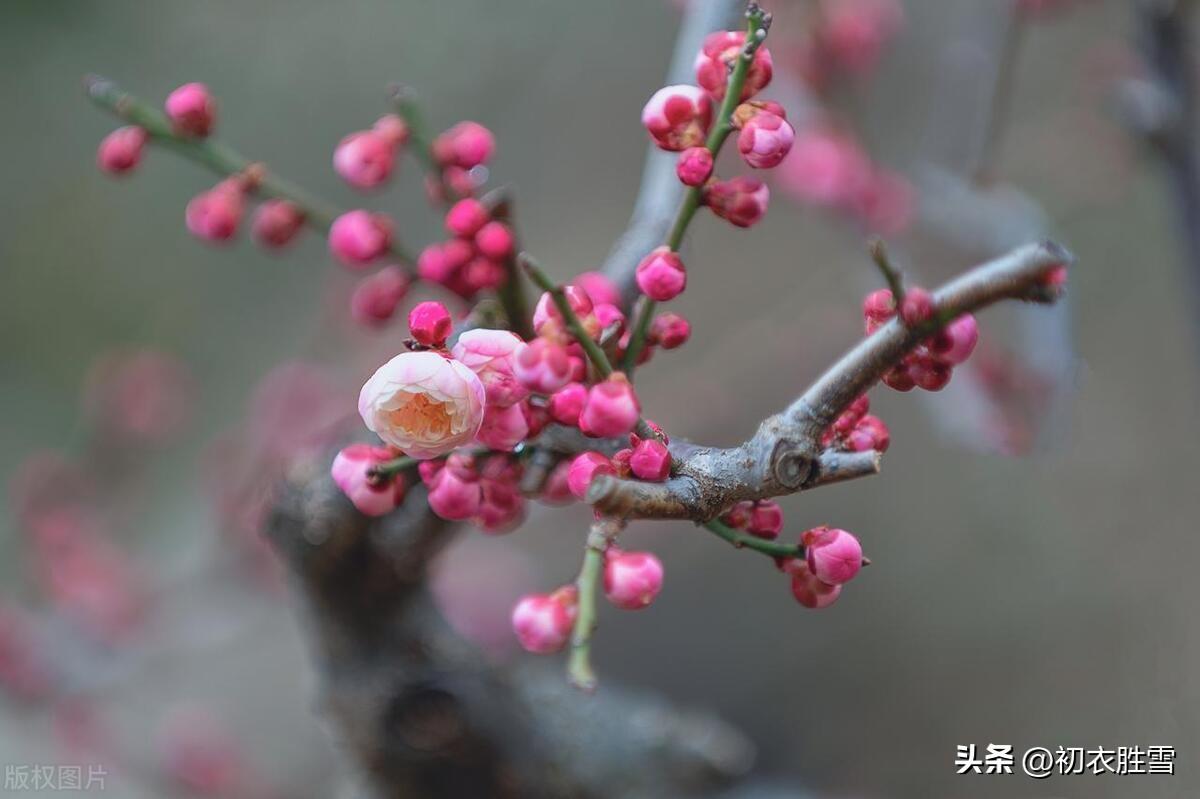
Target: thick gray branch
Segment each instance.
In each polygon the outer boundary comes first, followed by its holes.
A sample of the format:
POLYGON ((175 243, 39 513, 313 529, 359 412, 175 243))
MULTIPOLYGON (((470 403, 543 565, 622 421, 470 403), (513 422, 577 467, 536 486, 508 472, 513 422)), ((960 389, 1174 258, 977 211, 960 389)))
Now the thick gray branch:
POLYGON ((1026 245, 969 271, 934 292, 935 319, 913 329, 894 319, 847 352, 783 412, 766 420, 749 441, 729 449, 702 448, 678 453, 677 475, 658 485, 605 477, 594 480, 587 498, 600 512, 627 518, 683 518, 707 522, 737 501, 784 495, 833 482, 876 473, 879 465, 876 453, 820 452, 819 442, 823 432, 852 401, 877 383, 890 368, 939 328, 960 315, 1006 299, 1053 302, 1059 291, 1047 287, 1044 280, 1051 267, 1068 264, 1074 259, 1067 250, 1054 242, 1026 245))

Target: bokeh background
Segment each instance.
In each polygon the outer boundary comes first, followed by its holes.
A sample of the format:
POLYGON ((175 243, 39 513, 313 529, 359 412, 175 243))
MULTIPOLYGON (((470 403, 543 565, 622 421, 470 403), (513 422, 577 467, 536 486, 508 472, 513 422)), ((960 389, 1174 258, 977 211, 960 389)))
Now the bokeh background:
MULTIPOLYGON (((1135 66, 1130 9, 1116 0, 1089 3, 1030 29, 1023 43, 996 174, 1042 204, 1050 232, 1077 254, 1068 323, 1076 349, 1059 381, 1066 390, 1030 448, 1014 457, 967 446, 942 423, 954 407, 878 390, 872 403, 894 432, 882 475, 785 500, 790 530, 830 522, 859 533, 874 563, 827 612, 803 611, 769 564, 684 524, 636 525, 629 542, 658 552, 667 566, 667 589, 649 612, 627 615, 604 607, 594 652, 604 680, 652 688, 680 702, 710 708, 745 730, 759 747, 759 771, 823 797, 1182 797, 1200 794, 1200 593, 1194 573, 1199 548, 1196 306, 1159 163, 1120 124, 1110 104, 1113 81, 1135 66), (1177 776, 1029 778, 954 775, 955 744, 1034 746, 1174 745, 1177 776)), ((152 149, 135 177, 115 183, 94 169, 94 146, 114 122, 82 97, 81 76, 95 71, 156 102, 182 81, 204 80, 220 98, 220 137, 342 206, 360 202, 330 168, 333 145, 386 110, 386 85, 399 80, 418 88, 433 125, 475 118, 498 135, 494 179, 514 187, 523 241, 560 278, 598 266, 627 221, 645 153, 638 112, 666 70, 679 13, 669 2, 544 3, 531 0, 179 2, 8 0, 0 11, 1 153, 0 216, 0 479, 41 450, 78 451, 87 441, 78 419, 85 376, 98 357, 117 348, 150 347, 176 356, 190 374, 191 424, 120 483, 124 511, 112 532, 169 598, 132 654, 73 650, 57 633, 54 658, 83 660, 70 670, 130 766, 108 779, 117 796, 159 795, 163 788, 134 777, 160 769, 164 717, 205 712, 232 731, 263 778, 294 796, 331 796, 337 777, 333 747, 314 713, 310 668, 288 596, 221 568, 229 542, 207 486, 215 438, 242 423, 255 385, 284 360, 321 365, 347 396, 402 340, 404 331, 357 332, 339 316, 352 282, 311 233, 283 258, 266 255, 244 240, 220 251, 195 242, 183 227, 183 204, 213 180, 198 167, 152 149)), ((644 370, 643 403, 673 434, 722 445, 740 441, 860 335, 859 297, 874 278, 858 228, 778 194, 765 223, 748 233, 701 216, 685 253, 692 280, 676 308, 694 321, 693 341, 644 370)), ((905 28, 872 78, 852 84, 836 101, 880 161, 915 176, 929 158, 929 140, 975 118, 977 107, 946 115, 941 103, 955 37, 987 25, 995 3, 909 0, 905 28)), ((444 557, 442 580, 491 582, 489 599, 567 580, 577 565, 588 513, 576 508, 537 511, 521 532, 493 540, 468 532, 444 557)), ((9 699, 0 705, 0 763, 60 763, 63 714, 9 699)), ((423 203, 417 166, 408 160, 392 189, 366 202, 395 214, 403 237, 417 247, 438 236, 438 219, 423 203)), ((4 513, 0 567, 6 601, 44 611, 25 559, 25 537, 4 513)), ((897 239, 896 256, 934 279, 986 256, 923 236, 897 239)), ((1027 317, 1000 310, 981 316, 983 336, 1018 342, 1012 328, 1027 317)))

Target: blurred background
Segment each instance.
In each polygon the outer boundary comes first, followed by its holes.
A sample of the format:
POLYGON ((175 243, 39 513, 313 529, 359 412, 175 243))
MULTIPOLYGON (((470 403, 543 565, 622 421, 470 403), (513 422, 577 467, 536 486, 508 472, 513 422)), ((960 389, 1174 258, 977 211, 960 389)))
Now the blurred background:
MULTIPOLYGON (((339 779, 332 739, 321 729, 303 637, 274 561, 255 536, 265 493, 283 461, 349 415, 361 380, 399 348, 403 329, 357 330, 344 312, 353 283, 311 231, 285 256, 266 255, 244 239, 220 250, 194 241, 182 223, 186 200, 214 182, 207 172, 154 148, 135 176, 115 183, 94 168, 94 146, 115 122, 83 98, 81 76, 98 72, 155 104, 180 82, 205 81, 220 100, 219 137, 334 202, 389 210, 414 249, 442 235, 411 159, 387 193, 363 201, 338 180, 329 163, 334 144, 387 111, 386 86, 398 80, 415 87, 435 128, 474 118, 498 136, 492 181, 514 187, 523 242, 560 279, 598 266, 627 223, 645 154, 640 108, 664 76, 681 12, 671 2, 541 3, 266 0, 257 3, 8 0, 0 11, 1 151, 7 154, 0 194, 0 474, 10 487, 0 531, 0 762, 6 765, 106 763, 108 791, 130 797, 208 790, 232 769, 260 795, 331 796, 339 779), (49 502, 77 481, 95 512, 32 532, 18 522, 24 503, 49 502), (56 557, 59 526, 102 526, 87 554, 56 557)), ((820 102, 878 163, 910 181, 913 219, 880 223, 898 262, 932 283, 1023 241, 1050 234, 1077 254, 1066 311, 997 309, 983 313, 980 375, 940 399, 875 390, 871 403, 893 432, 882 475, 783 500, 790 531, 830 522, 858 533, 874 563, 829 611, 800 609, 771 565, 686 524, 634 525, 628 544, 656 552, 667 566, 666 590, 651 610, 629 615, 604 607, 593 653, 602 677, 713 710, 745 731, 758 746, 757 772, 822 797, 1179 797, 1200 795, 1200 590, 1192 573, 1199 551, 1196 301, 1162 159, 1123 121, 1122 86, 1143 76, 1130 3, 1087 1, 1027 23, 1016 52, 1001 136, 980 184, 961 180, 987 116, 1007 9, 993 0, 909 0, 875 67, 812 95, 802 53, 810 3, 777 1, 775 96, 791 108, 820 102), (1175 746, 1177 776, 955 776, 956 744, 1035 746, 1175 746)), ((674 435, 723 446, 741 441, 861 335, 860 296, 876 282, 859 222, 805 202, 779 177, 769 215, 751 234, 701 215, 686 250, 690 290, 672 306, 694 322, 686 348, 659 354, 640 382, 645 408, 674 435)), ((458 624, 501 658, 514 657, 505 618, 515 596, 569 579, 577 567, 588 511, 538 508, 518 533, 493 539, 466 531, 438 564, 437 589, 458 624)))

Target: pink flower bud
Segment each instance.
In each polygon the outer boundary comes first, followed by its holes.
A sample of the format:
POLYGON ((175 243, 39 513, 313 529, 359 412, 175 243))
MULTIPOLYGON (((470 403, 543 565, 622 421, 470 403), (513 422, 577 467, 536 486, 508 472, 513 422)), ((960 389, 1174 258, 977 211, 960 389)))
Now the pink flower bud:
POLYGON ((738 136, 737 142, 739 151, 748 165, 755 169, 772 168, 781 163, 791 150, 795 136, 794 128, 783 118, 765 111, 754 115, 744 126, 738 136))
POLYGON ((464 268, 462 272, 463 281, 472 294, 483 290, 493 290, 504 284, 508 277, 508 272, 503 264, 489 258, 480 257, 471 260, 464 268))
POLYGON ((514 375, 513 364, 517 352, 526 346, 519 337, 510 331, 477 328, 463 333, 451 350, 452 356, 476 372, 485 387, 488 404, 505 407, 518 403, 528 395, 529 391, 514 375))
POLYGON ((671 457, 667 447, 661 442, 655 439, 647 439, 639 442, 633 449, 629 463, 632 474, 638 478, 646 481, 659 482, 666 480, 670 476, 671 457))
POLYGON ((144 147, 148 137, 145 130, 136 126, 125 126, 112 131, 101 142, 97 151, 97 164, 100 169, 110 174, 118 175, 133 170, 141 160, 144 147))
POLYGON ((528 399, 518 404, 525 416, 529 431, 528 438, 531 439, 539 435, 552 420, 547 409, 544 404, 532 402, 528 399))
POLYGON ((496 221, 490 221, 483 225, 475 235, 475 245, 484 256, 494 260, 501 261, 512 255, 514 248, 514 238, 512 232, 508 226, 502 222, 496 221))
POLYGON ((392 225, 386 216, 363 210, 351 210, 336 218, 332 224, 328 236, 328 245, 331 253, 345 265, 354 268, 359 268, 382 256, 389 248, 391 241, 392 225))
POLYGON ((514 375, 520 383, 531 391, 542 394, 552 394, 567 384, 571 379, 571 363, 565 347, 540 336, 517 350, 512 363, 514 375))
POLYGON ((288 244, 297 236, 305 221, 304 213, 292 203, 282 199, 269 199, 259 205, 252 220, 252 234, 259 244, 270 249, 280 248, 288 244))
POLYGON ((721 518, 724 523, 736 529, 745 529, 749 523, 754 504, 752 501, 740 501, 731 507, 721 518))
POLYGON ((880 418, 870 415, 865 415, 857 422, 855 426, 846 436, 846 447, 851 451, 859 452, 872 450, 884 453, 890 445, 890 432, 887 426, 880 418))
POLYGON ((949 382, 952 376, 952 366, 930 360, 913 363, 908 366, 907 373, 916 386, 927 391, 938 391, 944 388, 949 382))
POLYGON ((822 582, 832 585, 841 585, 853 579, 861 569, 863 558, 862 548, 856 537, 844 530, 822 526, 804 532, 800 539, 806 550, 806 561, 813 574, 822 582))
POLYGON ((435 138, 433 145, 433 151, 438 162, 445 166, 455 166, 467 171, 490 160, 495 146, 493 134, 485 127, 475 122, 465 121, 457 124, 435 138))
POLYGON ((410 130, 406 121, 397 114, 388 114, 379 118, 372 127, 373 131, 383 137, 394 149, 406 144, 410 135, 410 130))
POLYGON ((210 133, 215 123, 216 108, 215 103, 207 87, 201 83, 187 83, 170 92, 165 102, 165 112, 177 134, 204 137, 210 133))
POLYGON ((639 610, 649 606, 663 588, 663 567, 658 558, 647 552, 622 552, 611 549, 606 555, 603 578, 605 595, 612 604, 625 610, 639 610))
POLYGON ((889 387, 897 391, 906 392, 912 390, 916 384, 908 368, 903 365, 900 365, 891 369, 883 375, 882 382, 889 387))
POLYGON ((453 455, 444 468, 438 471, 427 484, 428 490, 427 500, 431 510, 441 518, 452 521, 460 521, 468 519, 476 515, 482 501, 482 490, 478 476, 470 467, 468 461, 456 462, 453 455))
POLYGON ((895 0, 844 0, 826 8, 819 33, 824 52, 841 68, 851 73, 861 73, 871 70, 877 63, 884 44, 899 28, 903 19, 903 11, 895 0))
POLYGON ((563 460, 556 465, 547 478, 539 498, 544 503, 554 505, 562 505, 571 503, 575 499, 570 488, 568 477, 572 461, 563 460))
POLYGON ((1063 264, 1056 264, 1048 269, 1040 282, 1043 285, 1050 288, 1060 289, 1066 286, 1069 275, 1067 266, 1063 264))
POLYGON ((571 426, 577 426, 579 422, 579 417, 587 400, 588 390, 582 383, 574 382, 568 384, 550 396, 547 408, 552 419, 560 424, 571 426))
POLYGON ((803 130, 796 138, 791 154, 780 171, 779 178, 782 186, 803 201, 826 207, 841 209, 852 209, 867 189, 873 177, 873 167, 868 156, 854 139, 840 132, 815 127, 803 130))
POLYGON ((782 529, 784 520, 782 510, 777 503, 767 500, 762 500, 752 504, 746 524, 744 529, 751 534, 764 539, 771 540, 777 538, 782 529))
POLYGON ((682 346, 690 337, 690 324, 686 318, 678 314, 666 312, 655 316, 651 326, 651 336, 654 342, 666 350, 671 350, 682 346))
POLYGON ((619 334, 625 330, 626 316, 618 306, 605 303, 599 303, 594 306, 594 314, 597 326, 599 332, 612 330, 619 334))
POLYGON ((427 347, 442 347, 452 331, 453 323, 449 312, 444 305, 435 301, 427 301, 418 304, 411 309, 408 319, 409 328, 413 338, 420 344, 427 347))
POLYGON ((616 476, 617 472, 610 459, 598 452, 589 451, 579 455, 572 461, 568 471, 567 479, 570 492, 579 499, 585 499, 590 485, 595 478, 600 475, 611 475, 616 476))
POLYGON ((632 385, 618 373, 606 380, 592 386, 579 420, 580 430, 587 436, 601 438, 615 437, 627 434, 633 430, 640 416, 640 405, 632 385))
POLYGON ((356 287, 351 298, 351 313, 356 322, 369 326, 377 326, 391 319, 397 307, 407 293, 409 286, 409 279, 398 266, 390 265, 384 267, 376 273, 363 279, 356 287))
POLYGON ((332 479, 360 512, 368 516, 381 516, 395 509, 405 497, 405 485, 403 479, 396 477, 376 479, 369 476, 369 470, 376 465, 392 460, 397 455, 387 448, 371 446, 367 444, 354 444, 342 449, 334 459, 331 469, 332 479))
POLYGON ((770 196, 768 186, 757 179, 745 176, 739 176, 727 181, 717 181, 708 185, 705 194, 705 202, 716 215, 739 227, 749 227, 761 221, 767 210, 770 196))
POLYGON ((676 166, 676 174, 682 183, 690 187, 702 186, 712 174, 714 162, 711 152, 705 146, 694 146, 681 151, 676 166))
POLYGON ((185 211, 185 220, 188 230, 197 237, 212 243, 229 241, 236 233, 240 224, 245 205, 243 192, 236 180, 222 182, 213 188, 194 197, 188 204, 185 211))
POLYGON ((514 481, 507 481, 484 479, 482 483, 482 497, 480 507, 472 521, 489 534, 496 535, 509 532, 517 527, 525 516, 525 500, 514 481))
POLYGON ((422 251, 417 260, 417 271, 421 279, 431 282, 445 285, 450 283, 456 274, 472 257, 472 248, 468 243, 460 240, 452 240, 447 242, 431 244, 422 251))
POLYGON ((482 424, 476 436, 476 441, 492 450, 509 451, 529 436, 529 428, 524 410, 518 405, 502 406, 487 404, 482 424))
POLYGON ((349 134, 340 141, 334 151, 333 164, 336 172, 350 185, 359 189, 372 189, 384 183, 390 177, 394 164, 395 145, 385 136, 373 129, 349 134))
POLYGON ((612 463, 617 475, 623 479, 629 478, 632 474, 630 463, 633 452, 633 448, 623 448, 614 453, 612 459, 612 463))
POLYGON ((527 651, 537 654, 550 654, 561 650, 569 640, 578 610, 578 595, 574 586, 565 586, 550 595, 533 594, 522 597, 513 609, 511 620, 513 629, 522 647, 527 651))
POLYGON ((590 271, 579 274, 572 283, 579 287, 588 297, 594 305, 607 304, 619 307, 623 303, 619 290, 608 276, 600 272, 590 271))
POLYGON ((680 256, 664 245, 651 251, 636 267, 636 282, 643 294, 658 302, 668 301, 679 295, 686 288, 686 271, 680 256))
MULTIPOLYGON (((730 68, 741 55, 746 35, 744 31, 716 31, 706 37, 694 63, 697 83, 718 100, 724 97, 728 81, 730 68)), ((744 101, 755 95, 769 84, 773 71, 772 57, 766 47, 759 46, 754 55, 739 100, 744 101)))
POLYGON ((915 217, 917 199, 916 191, 908 180, 902 176, 882 169, 877 169, 866 184, 862 186, 850 209, 860 218, 866 228, 881 235, 890 236, 901 234, 910 228, 915 217))
MULTIPOLYGON (((535 307, 532 319, 533 329, 540 334, 551 329, 561 328, 564 322, 549 292, 544 292, 535 307)), ((577 317, 586 324, 590 321, 594 324, 595 320, 591 318, 594 309, 594 305, 589 295, 580 287, 573 285, 566 285, 564 289, 564 294, 570 307, 577 317)))
POLYGON ((950 365, 957 365, 966 361, 973 352, 977 344, 979 335, 978 327, 975 317, 968 313, 956 318, 934 337, 934 351, 940 359, 950 365))
POLYGON ((365 424, 383 440, 411 457, 422 459, 437 457, 473 440, 482 422, 485 397, 483 385, 469 368, 436 352, 403 352, 381 367, 364 385, 360 393, 358 407, 365 424))
POLYGON ((704 144, 713 113, 712 103, 708 95, 698 87, 687 85, 672 85, 658 90, 645 105, 642 112, 642 122, 659 148, 670 151, 678 151, 704 144))
POLYGON ((804 561, 795 559, 787 565, 786 571, 791 575, 791 589, 794 597, 803 606, 812 609, 820 609, 832 605, 839 597, 842 589, 842 585, 830 585, 819 580, 804 561))
POLYGON ((447 231, 460 238, 471 239, 485 225, 490 221, 491 217, 486 207, 477 199, 468 197, 457 202, 449 209, 445 217, 445 226, 447 231))
POLYGON ((906 325, 913 326, 921 324, 932 318, 934 310, 932 295, 925 289, 915 285, 904 292, 900 308, 900 317, 906 325))
POLYGON ((888 289, 879 289, 868 294, 863 300, 863 313, 864 319, 868 326, 867 333, 872 333, 877 326, 886 321, 896 314, 896 304, 892 292, 888 289))

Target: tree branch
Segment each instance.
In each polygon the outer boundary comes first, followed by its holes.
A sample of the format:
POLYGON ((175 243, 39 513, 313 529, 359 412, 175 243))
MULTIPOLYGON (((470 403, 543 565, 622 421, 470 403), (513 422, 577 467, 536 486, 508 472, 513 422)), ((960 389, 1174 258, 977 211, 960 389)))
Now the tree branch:
POLYGON ((846 453, 820 449, 820 437, 836 417, 922 341, 960 315, 1008 299, 1047 303, 1055 301, 1060 291, 1045 284, 1050 269, 1073 262, 1073 255, 1053 241, 1025 246, 967 272, 934 292, 934 318, 923 325, 910 328, 895 318, 847 352, 784 411, 764 421, 753 437, 736 448, 700 448, 676 455, 676 475, 664 483, 649 483, 602 476, 593 481, 586 498, 599 512, 621 518, 669 518, 708 522, 737 501, 769 498, 878 472, 878 453, 846 453))

